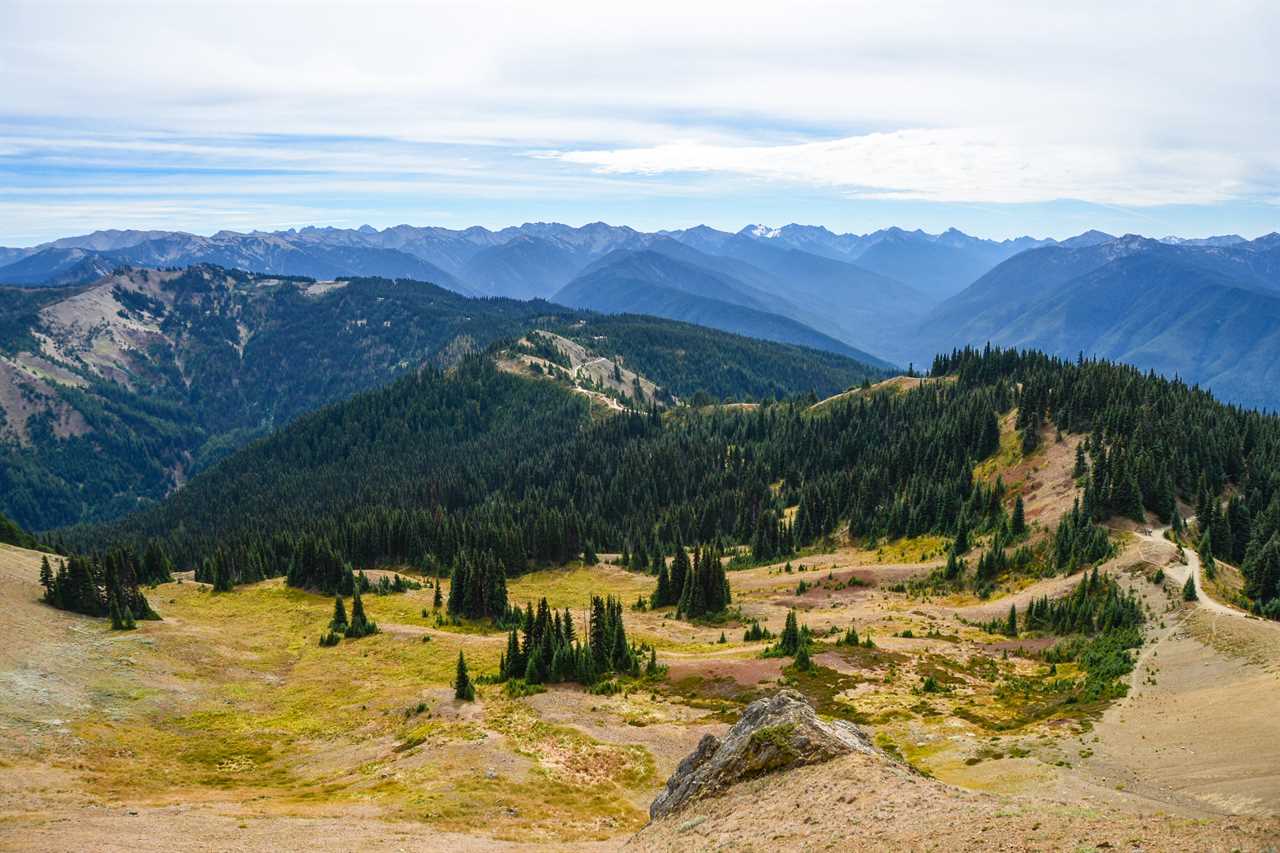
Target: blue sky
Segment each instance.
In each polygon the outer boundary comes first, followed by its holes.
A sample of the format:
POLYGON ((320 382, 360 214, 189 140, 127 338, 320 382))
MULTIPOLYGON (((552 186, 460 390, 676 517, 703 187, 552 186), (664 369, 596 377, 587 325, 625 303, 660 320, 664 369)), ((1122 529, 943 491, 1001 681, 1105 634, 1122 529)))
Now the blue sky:
POLYGON ((1066 236, 1090 228, 1157 236, 1238 233, 1252 237, 1280 228, 1280 76, 1278 12, 1264 2, 1185 3, 1069 4, 858 4, 648 4, 634 13, 575 3, 374 5, 4 4, 0 14, 0 245, 24 245, 104 227, 182 229, 200 233, 324 224, 504 225, 534 220, 605 221, 642 228, 799 222, 859 233, 891 225, 937 231, 953 226, 981 236, 1066 236))

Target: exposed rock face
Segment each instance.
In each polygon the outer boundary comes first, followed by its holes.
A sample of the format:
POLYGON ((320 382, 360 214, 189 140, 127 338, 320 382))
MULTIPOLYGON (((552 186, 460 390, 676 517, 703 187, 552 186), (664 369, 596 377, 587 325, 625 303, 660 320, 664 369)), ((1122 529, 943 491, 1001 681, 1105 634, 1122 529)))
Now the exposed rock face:
POLYGON ((813 709, 800 694, 792 690, 783 690, 773 696, 753 702, 723 740, 709 734, 702 739, 693 753, 683 760, 668 781, 666 788, 651 804, 650 816, 654 819, 674 813, 694 799, 717 794, 735 783, 788 768, 825 762, 849 752, 879 753, 862 730, 846 721, 826 722, 819 720, 813 709))

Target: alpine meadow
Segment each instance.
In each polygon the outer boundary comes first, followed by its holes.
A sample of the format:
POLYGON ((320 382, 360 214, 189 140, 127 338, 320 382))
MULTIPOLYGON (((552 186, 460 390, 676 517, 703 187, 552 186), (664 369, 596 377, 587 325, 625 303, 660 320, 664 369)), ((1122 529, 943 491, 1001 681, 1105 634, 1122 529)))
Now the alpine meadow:
POLYGON ((17 851, 1055 851, 1274 851, 1280 838, 1280 170, 1277 63, 1278 12, 1262 4, 1126 6, 1026 4, 665 4, 625 10, 578 4, 259 4, 251 19, 199 0, 160 8, 105 0, 60 0, 0 10, 0 263, 0 849, 17 851))

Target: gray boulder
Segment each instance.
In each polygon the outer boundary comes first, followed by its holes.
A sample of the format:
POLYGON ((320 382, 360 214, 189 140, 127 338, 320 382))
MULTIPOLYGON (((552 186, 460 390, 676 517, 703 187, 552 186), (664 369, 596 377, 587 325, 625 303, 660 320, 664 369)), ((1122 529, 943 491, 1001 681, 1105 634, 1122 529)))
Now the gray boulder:
POLYGON ((694 799, 717 794, 736 783, 788 768, 825 762, 851 752, 881 754, 861 729, 845 721, 822 722, 803 696, 793 690, 785 689, 775 695, 753 702, 722 740, 710 734, 704 736, 693 753, 682 761, 650 808, 651 820, 677 812, 694 799))

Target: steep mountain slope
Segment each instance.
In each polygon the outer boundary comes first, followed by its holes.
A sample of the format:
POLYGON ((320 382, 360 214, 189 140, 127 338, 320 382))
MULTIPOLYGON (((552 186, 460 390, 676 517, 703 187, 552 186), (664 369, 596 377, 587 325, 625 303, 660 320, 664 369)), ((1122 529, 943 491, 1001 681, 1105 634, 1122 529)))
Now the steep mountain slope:
POLYGON ((822 330, 873 352, 881 350, 896 337, 896 330, 903 324, 922 316, 932 300, 909 286, 846 262, 834 260, 761 240, 738 236, 724 243, 721 253, 764 270, 779 281, 777 295, 804 308, 807 317, 823 317, 822 330))
POLYGON ((151 240, 109 253, 109 257, 140 266, 163 267, 209 264, 263 274, 331 278, 342 276, 374 276, 428 281, 455 291, 472 295, 472 291, 453 276, 429 262, 399 250, 368 246, 332 245, 313 240, 291 239, 277 235, 220 232, 209 239, 180 235, 151 240))
POLYGON ((290 232, 243 234, 223 231, 208 238, 179 232, 123 232, 107 231, 56 241, 0 267, 0 283, 22 285, 48 285, 86 283, 119 266, 181 267, 210 264, 264 274, 324 278, 344 276, 378 276, 429 281, 472 296, 475 292, 444 269, 408 252, 340 238, 330 231, 319 235, 290 232))
POLYGON ((553 302, 614 314, 648 314, 697 324, 761 339, 825 350, 880 367, 888 366, 874 357, 790 318, 765 310, 769 305, 767 298, 727 276, 682 262, 657 251, 622 252, 607 258, 568 284, 553 296, 553 302))
POLYGON ((99 253, 78 248, 66 248, 50 247, 28 255, 6 266, 0 267, 0 284, 23 286, 55 286, 84 283, 98 279, 118 265, 99 253))
POLYGON ((857 257, 857 265, 868 270, 908 284, 935 300, 944 299, 958 292, 975 281, 1004 258, 1002 253, 981 251, 949 245, 904 234, 895 234, 881 239, 857 257))
POLYGON ((652 285, 765 311, 769 311, 774 305, 787 305, 768 292, 751 286, 730 274, 707 264, 714 259, 668 241, 662 241, 653 247, 639 250, 615 250, 584 269, 581 274, 562 289, 566 295, 589 294, 591 285, 614 279, 624 279, 647 282, 652 285))
POLYGON ((1253 406, 1273 407, 1280 401, 1275 392, 1280 342, 1275 330, 1280 307, 1280 241, 1270 238, 1223 247, 1173 245, 1132 236, 1104 242, 1087 242, 1078 248, 1051 247, 1025 252, 1000 265, 963 292, 937 307, 920 325, 910 356, 920 360, 954 346, 992 344, 1040 349, 1069 357, 1079 353, 1119 360, 1206 385, 1225 399, 1253 406))
POLYGON ((470 258, 459 271, 458 276, 481 294, 520 299, 548 298, 573 278, 583 265, 582 256, 542 238, 522 235, 502 244, 482 249, 470 258))
POLYGON ((5 511, 26 526, 43 528, 87 517, 106 517, 132 509, 139 499, 156 499, 200 468, 258 434, 321 405, 375 385, 424 362, 445 361, 523 328, 529 318, 549 311, 547 304, 470 300, 429 284, 361 279, 326 285, 232 272, 210 267, 193 267, 184 272, 125 271, 89 287, 41 291, 42 304, 14 298, 18 320, 0 326, 0 456, 0 493, 5 511))
POLYGON ((733 236, 749 239, 849 263, 907 284, 935 302, 954 294, 1000 262, 1022 251, 1055 243, 1051 240, 1039 240, 1028 237, 997 241, 972 237, 952 228, 941 234, 929 234, 921 230, 909 231, 895 227, 864 234, 836 234, 823 227, 792 224, 777 228, 758 225, 745 227, 735 236, 703 227, 671 234, 719 254, 733 236))
MULTIPOLYGON (((545 323, 588 338, 597 318, 537 301, 473 300, 427 283, 366 279, 322 283, 194 266, 186 271, 124 270, 88 287, 0 290, 0 509, 28 528, 43 529, 80 520, 115 516, 160 497, 230 451, 308 411, 378 385, 425 364, 450 365, 466 354, 545 323)), ((696 356, 668 358, 674 394, 703 392, 734 398, 839 390, 877 373, 862 363, 831 355, 736 338, 719 332, 650 318, 636 318, 631 326, 611 326, 611 343, 638 367, 657 359, 664 348, 696 356), (633 332, 644 341, 632 345, 622 340, 633 332)))
POLYGON ((914 359, 930 355, 947 347, 980 340, 985 343, 1007 323, 1026 312, 1038 300, 1059 289, 1069 281, 1103 266, 1118 255, 1107 243, 1075 250, 1047 246, 1020 254, 1001 264, 960 293, 933 309, 920 325, 920 341, 903 341, 914 359))

